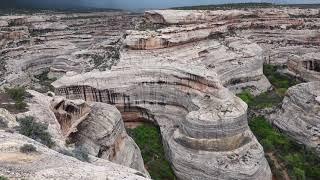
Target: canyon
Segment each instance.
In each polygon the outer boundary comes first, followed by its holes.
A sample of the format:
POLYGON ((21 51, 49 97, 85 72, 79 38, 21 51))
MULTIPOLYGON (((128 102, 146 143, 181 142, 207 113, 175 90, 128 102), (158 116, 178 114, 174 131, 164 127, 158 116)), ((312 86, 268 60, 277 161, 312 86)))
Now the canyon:
POLYGON ((126 133, 125 124, 152 123, 160 128, 162 142, 166 157, 178 179, 272 179, 271 170, 262 147, 248 125, 248 105, 235 94, 247 91, 256 96, 270 91, 274 88, 264 74, 264 64, 280 66, 279 73, 287 74, 300 80, 310 82, 294 86, 287 91, 280 108, 268 116, 271 123, 298 142, 319 151, 319 102, 320 58, 319 54, 320 38, 320 9, 287 8, 283 7, 222 10, 150 10, 143 14, 126 12, 85 12, 81 13, 45 12, 26 14, 0 16, 0 88, 25 86, 30 97, 26 97, 27 111, 16 114, 0 109, 0 123, 5 122, 7 128, 0 128, 0 175, 12 178, 61 179, 65 178, 64 174, 72 174, 72 179, 146 179, 151 178, 141 156, 141 151, 132 138, 126 133), (27 137, 18 134, 14 127, 20 126, 15 118, 33 117, 37 123, 48 124, 48 132, 56 145, 51 149, 27 137), (88 160, 84 162, 65 154, 84 148, 88 156, 88 160), (18 151, 26 143, 35 146, 38 153, 26 154, 18 151), (33 166, 38 163, 43 164, 39 170, 33 166))

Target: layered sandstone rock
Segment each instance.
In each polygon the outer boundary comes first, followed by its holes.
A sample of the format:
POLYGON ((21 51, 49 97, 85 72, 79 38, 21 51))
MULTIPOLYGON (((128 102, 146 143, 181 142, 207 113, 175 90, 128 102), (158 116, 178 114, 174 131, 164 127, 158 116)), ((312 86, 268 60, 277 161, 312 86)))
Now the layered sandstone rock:
POLYGON ((295 139, 300 143, 304 144, 309 147, 314 148, 320 153, 320 82, 318 81, 314 82, 300 84, 290 88, 287 93, 286 97, 284 98, 281 110, 274 115, 270 118, 276 126, 295 139))
POLYGON ((96 103, 88 104, 82 100, 75 100, 71 101, 61 97, 55 97, 53 98, 34 91, 28 91, 32 96, 32 98, 28 100, 28 105, 29 111, 18 115, 18 117, 32 116, 38 122, 48 124, 48 130, 52 137, 56 145, 55 150, 62 151, 73 149, 81 149, 92 156, 108 160, 115 163, 135 169, 144 174, 147 178, 149 173, 145 170, 140 150, 133 140, 126 133, 120 113, 115 107, 101 103, 96 103))
POLYGON ((94 69, 99 69, 103 70, 110 67, 118 62, 119 56, 119 50, 121 46, 120 40, 125 30, 134 28, 134 22, 139 16, 123 12, 104 12, 82 13, 70 13, 49 12, 45 13, 34 13, 33 15, 7 16, 0 16, 0 62, 2 62, 0 66, 0 82, 4 80, 8 85, 29 85, 33 84, 33 76, 38 75, 45 71, 51 72, 51 75, 58 77, 68 71, 75 71, 79 72, 88 71, 94 69))
POLYGON ((12 179, 36 179, 34 180, 51 179, 61 180, 68 179, 72 179, 76 180, 81 179, 127 179, 138 180, 148 179, 141 172, 122 166, 103 160, 92 157, 89 158, 92 163, 80 161, 72 157, 66 156, 50 149, 43 145, 27 137, 14 133, 7 133, 0 129, 0 175, 12 179), (23 153, 19 149, 25 145, 31 145, 36 148, 36 152, 23 153))
MULTIPOLYGON (((236 92, 248 87, 257 94, 266 90, 271 86, 262 73, 262 49, 256 44, 245 39, 232 36, 223 28, 204 23, 198 19, 189 22, 188 15, 174 11, 152 11, 153 15, 151 21, 156 24, 176 24, 165 19, 172 13, 176 13, 176 21, 181 22, 182 26, 166 25, 154 31, 128 31, 124 41, 125 49, 121 51, 119 63, 109 71, 99 72, 95 71, 84 74, 70 73, 53 83, 57 94, 62 95, 70 99, 81 99, 91 102, 103 102, 115 105, 121 112, 126 122, 134 122, 142 119, 156 123, 160 126, 163 142, 167 156, 172 165, 176 175, 180 179, 210 179, 214 177, 218 179, 271 179, 271 173, 263 152, 262 148, 248 127, 246 113, 247 105, 228 90, 224 86, 236 92), (160 16, 161 22, 154 16, 160 16)), ((220 15, 222 19, 235 16, 232 12, 220 15)), ((207 16, 202 11, 196 17, 200 15, 207 16)), ((218 12, 211 14, 219 16, 218 12)), ((150 18, 148 14, 148 11, 145 17, 150 18)), ((191 14, 196 12, 184 12, 191 14)))
MULTIPOLYGON (((0 84, 6 83, 12 85, 23 84, 32 85, 32 76, 50 70, 51 75, 60 76, 69 70, 80 72, 89 71, 96 68, 102 70, 109 68, 119 61, 122 43, 121 38, 125 30, 135 29, 142 16, 139 15, 121 12, 102 12, 65 14, 61 13, 48 12, 31 15, 5 16, 0 16, 0 46, 1 50, 0 63, 0 84)), ((149 49, 170 47, 188 43, 192 43, 209 38, 216 38, 224 34, 222 38, 227 35, 243 37, 260 45, 264 51, 262 55, 256 54, 257 59, 263 58, 265 62, 285 66, 287 62, 311 53, 317 53, 319 48, 319 30, 320 25, 318 9, 278 8, 252 9, 242 10, 194 11, 168 10, 161 10, 149 11, 145 12, 146 21, 152 24, 150 27, 141 25, 140 29, 151 29, 153 32, 131 32, 125 44, 136 49, 149 49)), ((247 75, 251 82, 258 81, 258 87, 265 83, 260 73, 253 76, 247 75)), ((246 78, 240 74, 241 78, 233 81, 242 81, 246 78)), ((305 73, 301 72, 303 79, 310 80, 309 76, 304 78, 305 73)), ((245 85, 251 87, 252 83, 245 85)), ((257 49, 255 46, 250 49, 257 49)), ((250 69, 257 69, 245 66, 250 69)), ((266 88, 265 84, 262 89, 266 88)))
POLYGON ((295 76, 300 77, 307 81, 320 81, 320 53, 314 53, 308 53, 301 56, 297 56, 290 58, 290 59, 287 64, 288 66, 288 70, 295 75, 295 76))
POLYGON ((157 66, 153 61, 154 65, 114 67, 112 71, 86 73, 77 75, 71 74, 64 77, 53 83, 57 93, 71 99, 83 99, 87 101, 102 102, 113 104, 121 110, 126 122, 136 121, 142 118, 154 122, 160 126, 163 142, 167 156, 172 165, 176 175, 180 179, 210 179, 214 177, 218 179, 271 179, 271 173, 262 149, 250 130, 247 123, 246 115, 247 105, 222 86, 215 72, 209 71, 204 66, 188 66, 176 63, 167 64, 163 63, 157 66))
POLYGON ((5 109, 0 108, 0 128, 4 129, 7 128, 13 128, 19 125, 18 124, 16 121, 16 118, 11 114, 10 113, 10 112, 5 109))
MULTIPOLYGON (((235 93, 249 88, 255 95, 265 91, 271 86, 261 71, 263 62, 281 65, 288 65, 289 70, 304 79, 312 81, 318 79, 319 19, 319 11, 314 9, 282 9, 263 9, 212 11, 185 11, 165 10, 149 11, 145 13, 145 22, 151 24, 138 26, 139 31, 127 31, 122 42, 121 38, 122 30, 133 29, 132 19, 131 15, 100 13, 42 15, 41 17, 29 16, 4 17, 0 19, 1 34, 1 61, 7 63, 5 71, 0 72, 5 81, 14 84, 29 83, 30 79, 26 74, 35 74, 49 68, 51 72, 62 74, 68 71, 82 72, 112 67, 112 69, 102 72, 93 71, 85 74, 70 73, 53 84, 57 88, 56 92, 71 99, 80 99, 90 102, 103 102, 115 105, 121 112, 125 122, 132 122, 144 120, 152 121, 160 126, 166 153, 179 179, 271 179, 271 173, 263 154, 263 150, 249 129, 246 120, 247 106, 227 89, 235 93)), ((95 156, 110 158, 117 162, 125 162, 125 159, 116 159, 113 153, 122 147, 133 147, 130 138, 123 136, 123 126, 120 115, 110 107, 99 103, 95 105, 87 104, 83 101, 71 101, 60 99, 62 103, 53 103, 53 109, 64 129, 59 136, 75 138, 82 146, 86 146, 95 156), (64 107, 70 106, 77 109, 91 109, 75 116, 64 107), (114 138, 107 139, 96 131, 94 135, 88 132, 97 129, 114 138), (103 112, 102 119, 98 112, 110 111, 116 116, 110 117, 103 112), (101 120, 108 119, 108 123, 101 120), (59 118, 69 116, 71 118, 59 118)), ((282 121, 278 121, 278 126, 284 129, 297 128, 292 124, 286 127, 282 121)), ((312 127, 310 131, 315 135, 317 130, 312 127)), ((313 103, 319 101, 319 97, 315 97, 313 103)), ((306 116, 313 113, 313 108, 306 116)), ((316 142, 317 136, 311 138, 316 142)), ((56 131, 62 131, 59 126, 56 131)))
POLYGON ((51 104, 51 107, 59 123, 64 137, 67 138, 69 143, 75 143, 76 146, 86 150, 90 154, 97 157, 138 170, 148 176, 148 172, 145 170, 139 147, 135 143, 127 134, 125 130, 123 121, 120 112, 113 106, 102 103, 93 103, 89 105, 82 100, 76 100, 72 101, 61 98, 55 98, 51 104))
POLYGON ((258 44, 264 49, 264 55, 265 63, 288 66, 289 73, 291 73, 306 81, 320 80, 319 70, 311 66, 307 66, 308 61, 314 63, 318 63, 320 42, 320 30, 319 32, 320 20, 319 9, 309 9, 287 8, 281 8, 279 9, 258 9, 254 10, 259 17, 242 19, 241 22, 236 25, 235 31, 240 37, 245 37, 258 44), (272 18, 270 14, 276 15, 272 18), (242 26, 246 24, 251 26, 242 26))
POLYGON ((229 19, 252 16, 253 12, 239 11, 187 11, 165 10, 159 10, 157 11, 147 11, 145 15, 147 20, 157 25, 162 24, 161 28, 150 31, 128 31, 123 44, 129 49, 122 52, 120 61, 118 66, 125 66, 129 65, 142 66, 145 64, 178 62, 182 64, 187 64, 191 66, 202 66, 208 69, 207 71, 213 71, 217 73, 222 84, 227 87, 235 93, 240 92, 244 89, 251 89, 253 94, 258 94, 267 90, 270 86, 270 84, 263 74, 263 50, 255 43, 253 43, 245 38, 240 38, 235 35, 232 30, 234 23, 229 19))

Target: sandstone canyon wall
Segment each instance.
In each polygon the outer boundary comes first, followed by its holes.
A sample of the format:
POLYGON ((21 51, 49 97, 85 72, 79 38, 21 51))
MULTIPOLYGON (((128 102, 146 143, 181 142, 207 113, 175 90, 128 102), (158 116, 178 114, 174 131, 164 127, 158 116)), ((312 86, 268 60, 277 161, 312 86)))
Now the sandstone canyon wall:
POLYGON ((315 82, 303 83, 290 88, 287 93, 282 105, 281 109, 274 115, 270 118, 275 125, 292 137, 300 143, 305 145, 310 148, 314 148, 319 154, 320 150, 320 129, 319 125, 320 121, 320 81, 315 82))
MULTIPOLYGON (((123 122, 133 122, 146 121, 156 123, 160 128, 166 155, 179 179, 271 179, 271 173, 262 148, 248 127, 247 116, 247 105, 233 94, 248 89, 255 95, 266 91, 272 86, 263 74, 263 63, 287 65, 289 72, 307 81, 319 81, 319 11, 314 9, 278 8, 280 9, 266 9, 202 11, 163 10, 146 11, 145 16, 130 13, 116 12, 80 13, 71 14, 55 13, 0 17, 0 85, 27 85, 31 87, 38 82, 33 77, 47 70, 50 76, 63 77, 53 83, 57 95, 65 96, 52 98, 33 92, 34 98, 29 104, 30 111, 22 115, 32 115, 39 121, 49 121, 49 130, 59 147, 64 147, 67 139, 79 146, 86 148, 92 156, 111 161, 137 170, 129 170, 128 178, 136 178, 135 173, 148 175, 143 165, 139 149, 125 131, 123 122)), ((317 107, 318 97, 317 82, 292 88, 285 99, 280 113, 274 120, 276 125, 298 140, 308 139, 305 143, 311 147, 318 147, 317 107), (281 115, 295 115, 295 120, 286 119, 281 115)), ((99 169, 93 172, 104 177, 105 167, 97 167, 93 164, 78 164, 77 160, 72 160, 77 168, 99 169)), ((113 178, 123 177, 122 166, 112 166, 113 170, 121 173, 113 178)), ((61 162, 52 157, 52 151, 44 148, 45 155, 55 161, 61 162)), ((12 139, 18 142, 27 138, 14 135, 12 139)), ((64 160, 60 168, 69 164, 70 159, 64 160)), ((43 177, 32 171, 30 176, 43 177)), ((9 134, 1 132, 5 140, 9 134)), ((62 155, 58 153, 58 159, 64 159, 62 155)), ((88 174, 92 179, 98 176, 88 174)))
MULTIPOLYGON (((166 13, 175 14, 184 22, 178 26, 170 25, 168 20, 157 21, 150 19, 157 25, 164 21, 166 25, 153 31, 128 31, 124 43, 126 48, 122 51, 119 63, 110 70, 102 72, 93 72, 82 74, 70 73, 53 83, 57 93, 70 99, 83 99, 90 102, 102 102, 112 104, 122 111, 125 121, 129 122, 146 119, 155 123, 160 126, 163 142, 167 157, 172 164, 176 176, 181 179, 271 179, 271 173, 262 148, 248 127, 247 118, 247 105, 224 86, 228 87, 236 92, 250 86, 254 92, 259 93, 267 90, 271 86, 262 73, 262 51, 259 46, 243 38, 228 35, 227 32, 221 32, 219 28, 210 27, 200 30, 192 26, 203 26, 201 20, 195 19, 195 23, 190 26, 183 14, 172 11, 146 12, 147 19, 150 13, 155 13, 163 19, 166 13)), ((217 15, 225 18, 223 13, 217 15)), ((208 16, 204 12, 203 16, 208 16)))

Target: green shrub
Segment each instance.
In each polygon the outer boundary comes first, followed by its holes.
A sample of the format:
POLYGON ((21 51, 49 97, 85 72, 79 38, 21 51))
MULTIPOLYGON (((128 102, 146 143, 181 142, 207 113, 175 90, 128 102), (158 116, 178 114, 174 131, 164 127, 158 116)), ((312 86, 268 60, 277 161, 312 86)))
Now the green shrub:
POLYGON ((277 90, 276 88, 276 93, 280 96, 284 97, 287 91, 287 89, 285 88, 278 88, 277 90))
POLYGON ((30 144, 26 144, 21 147, 20 148, 20 152, 28 154, 31 153, 37 152, 37 151, 36 147, 30 144))
POLYGON ((54 143, 51 138, 51 135, 47 132, 48 126, 45 124, 39 123, 34 121, 33 117, 27 117, 16 120, 20 123, 19 132, 21 134, 31 138, 51 148, 54 144, 54 143))
POLYGON ((264 139, 260 141, 261 145, 263 146, 265 151, 268 152, 272 152, 274 150, 274 146, 272 141, 268 139, 264 139))
POLYGON ((239 97, 245 102, 248 104, 249 108, 255 109, 259 109, 270 108, 275 106, 281 103, 282 99, 281 97, 272 91, 266 92, 259 95, 255 97, 252 95, 251 95, 250 91, 246 90, 241 93, 236 95, 239 97))
POLYGON ((50 91, 54 91, 54 87, 50 84, 53 82, 57 80, 57 78, 50 78, 48 77, 49 71, 48 69, 47 71, 45 71, 40 74, 35 76, 35 78, 39 80, 39 84, 44 88, 39 90, 39 91, 44 92, 50 91))
POLYGON ((89 162, 89 156, 87 152, 84 148, 76 147, 78 148, 76 148, 72 151, 71 152, 67 150, 61 150, 58 152, 67 156, 73 157, 81 161, 85 162, 89 162))
POLYGON ((27 105, 24 101, 26 96, 27 96, 28 93, 27 93, 25 88, 23 87, 17 87, 13 88, 7 88, 5 89, 6 93, 10 96, 9 97, 15 101, 15 108, 19 110, 22 110, 26 108, 27 106, 27 105))
POLYGON ((165 157, 165 153, 163 149, 160 130, 156 127, 152 125, 146 124, 145 124, 133 129, 129 129, 128 131, 129 135, 133 138, 139 147, 140 147, 142 156, 144 160, 145 165, 152 178, 152 179, 159 180, 165 179, 168 180, 175 179, 174 173, 165 157))
POLYGON ((89 156, 86 150, 82 148, 75 148, 75 150, 73 152, 73 156, 79 160, 85 162, 89 162, 89 156))
POLYGON ((1 176, 0 175, 0 180, 9 180, 7 177, 1 176))
POLYGON ((301 83, 301 81, 300 81, 295 78, 285 74, 279 73, 278 71, 281 67, 268 64, 264 65, 264 74, 268 79, 270 82, 274 87, 279 96, 284 96, 287 89, 297 84, 301 83))
POLYGON ((5 120, 0 117, 0 129, 3 128, 8 128, 8 124, 5 120))
POLYGON ((238 97, 242 99, 242 100, 248 104, 252 103, 254 100, 254 96, 252 95, 251 94, 249 90, 246 90, 244 91, 236 96, 238 96, 238 97))
POLYGON ((22 110, 26 108, 27 106, 27 104, 25 102, 21 101, 16 101, 15 104, 15 108, 19 110, 22 110))
POLYGON ((295 176, 297 180, 305 180, 306 178, 305 179, 305 174, 304 170, 300 169, 295 167, 293 170, 295 176))
MULTIPOLYGON (((264 117, 255 117, 248 123, 251 129, 261 144, 267 152, 272 152, 276 157, 278 161, 285 165, 293 179, 312 179, 316 180, 320 175, 320 158, 315 154, 313 150, 307 149, 302 145, 295 143, 295 141, 288 137, 282 134, 271 126, 264 117)), ((282 179, 279 172, 276 172, 274 166, 273 168, 271 162, 270 165, 274 175, 279 175, 278 178, 282 179)))
POLYGON ((8 95, 15 101, 22 101, 24 100, 27 93, 24 87, 16 87, 14 88, 6 88, 5 90, 8 95))

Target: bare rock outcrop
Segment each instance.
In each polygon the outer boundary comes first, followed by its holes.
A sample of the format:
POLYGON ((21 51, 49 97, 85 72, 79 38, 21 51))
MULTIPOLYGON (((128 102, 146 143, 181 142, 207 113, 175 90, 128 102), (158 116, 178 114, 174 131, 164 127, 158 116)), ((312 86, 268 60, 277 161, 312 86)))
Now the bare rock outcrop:
POLYGON ((162 24, 162 27, 151 31, 128 31, 124 43, 128 50, 121 52, 121 58, 118 66, 125 66, 134 64, 139 66, 145 64, 178 62, 182 64, 188 64, 191 66, 202 66, 217 73, 222 84, 235 93, 240 92, 244 89, 251 89, 253 94, 259 94, 269 89, 271 85, 263 74, 263 51, 257 44, 252 42, 245 38, 241 38, 232 33, 233 24, 230 19, 249 16, 253 13, 242 11, 188 11, 166 10, 155 10, 145 12, 146 20, 156 25, 162 24))
POLYGON ((125 166, 135 169, 149 177, 148 173, 145 169, 140 150, 133 140, 126 133, 120 113, 115 107, 102 103, 93 103, 89 104, 81 100, 67 100, 62 97, 50 97, 34 91, 27 91, 31 94, 32 98, 28 100, 28 112, 19 114, 18 117, 32 116, 38 122, 48 124, 48 131, 56 145, 55 150, 60 151, 68 150, 73 148, 80 149, 94 157, 103 159, 125 166))
POLYGON ((307 53, 301 56, 297 56, 290 58, 290 59, 287 64, 289 72, 298 77, 300 77, 305 80, 308 81, 320 81, 320 53, 318 52, 314 52, 312 53, 307 53))
MULTIPOLYGON (((102 102, 114 105, 119 109, 123 116, 125 122, 135 122, 142 119, 153 122, 160 126, 167 157, 171 163, 176 175, 180 179, 253 179, 271 179, 271 173, 262 148, 248 127, 246 112, 248 107, 243 101, 233 95, 225 86, 235 92, 249 87, 257 94, 267 90, 271 85, 262 73, 262 49, 256 44, 251 42, 246 39, 228 35, 225 28, 218 27, 196 20, 189 21, 185 13, 196 14, 200 15, 206 19, 204 11, 195 12, 175 11, 152 11, 152 23, 165 24, 161 28, 151 31, 128 31, 124 41, 125 49, 121 51, 119 63, 110 70, 102 72, 93 71, 85 74, 68 73, 63 77, 53 83, 57 94, 64 96, 69 99, 82 99, 89 102, 102 102), (182 24, 176 26, 167 22, 166 17, 171 17, 170 13, 176 13, 175 18, 182 24)), ((222 19, 235 16, 233 13, 222 14, 211 12, 222 19)), ((147 12, 145 17, 149 17, 147 12)))
MULTIPOLYGON (((168 157, 178 178, 185 179, 271 179, 271 173, 262 149, 248 127, 246 115, 247 107, 241 100, 232 94, 249 88, 255 95, 270 89, 270 84, 263 74, 262 62, 287 66, 289 72, 307 81, 319 81, 320 18, 318 9, 275 8, 252 9, 247 10, 198 11, 162 10, 146 11, 144 20, 152 26, 142 25, 135 30, 132 20, 141 16, 119 13, 88 13, 43 15, 38 17, 32 16, 12 16, 0 18, 0 31, 1 62, 6 62, 5 70, 0 74, 6 82, 14 84, 29 83, 28 73, 34 75, 49 68, 51 73, 67 74, 53 84, 57 94, 76 101, 70 101, 62 98, 53 103, 52 114, 62 130, 61 137, 73 139, 80 145, 85 147, 95 156, 102 157, 132 167, 140 169, 130 162, 142 160, 134 151, 136 146, 123 130, 123 124, 120 114, 112 107, 103 103, 114 105, 119 109, 125 122, 150 121, 160 126, 164 146, 168 157), (108 70, 99 72, 92 69, 108 70), (110 110, 110 114, 100 113, 110 110), (123 37, 124 30, 128 30, 123 37)), ((319 149, 319 129, 317 120, 319 115, 319 86, 317 82, 297 86, 290 89, 284 101, 281 112, 275 116, 274 123, 302 143, 319 149)), ((3 69, 3 63, 0 63, 0 69, 3 69)))
POLYGON ((108 12, 74 13, 46 12, 46 13, 22 14, 18 16, 0 16, 0 62, 2 62, 0 66, 0 82, 4 80, 10 85, 31 85, 36 83, 33 77, 44 72, 50 72, 51 76, 58 77, 68 71, 86 72, 95 69, 99 69, 103 70, 117 63, 121 46, 120 40, 126 29, 133 29, 135 25, 134 21, 140 16, 124 12, 108 12))
POLYGON ((288 67, 289 73, 291 73, 306 81, 312 81, 319 80, 320 76, 318 67, 319 61, 320 33, 319 29, 320 25, 320 14, 319 9, 315 8, 314 9, 298 8, 274 8, 268 9, 253 9, 248 11, 254 12, 255 16, 247 18, 237 19, 238 23, 235 26, 235 33, 242 37, 245 37, 258 44, 264 49, 264 58, 266 63, 288 67))
POLYGON ((67 179, 81 180, 100 179, 115 179, 113 180, 125 179, 140 180, 147 179, 142 173, 133 169, 106 161, 100 160, 91 156, 90 159, 91 163, 80 161, 72 157, 67 156, 50 149, 43 145, 27 137, 14 133, 7 133, 0 129, 0 175, 12 179, 33 179, 37 180, 48 179, 62 180, 67 179), (32 145, 35 149, 31 152, 24 152, 20 149, 25 145, 32 145))
POLYGON ((71 99, 83 99, 90 102, 103 102, 115 105, 122 112, 125 123, 144 119, 159 124, 167 157, 172 164, 175 173, 179 179, 231 179, 271 179, 271 173, 262 148, 248 127, 246 114, 247 106, 242 100, 236 97, 229 91, 223 87, 214 71, 209 71, 203 66, 194 66, 190 67, 183 64, 174 63, 168 64, 162 63, 157 66, 154 62, 153 65, 117 67, 110 71, 89 73, 76 75, 72 74, 65 76, 53 83, 56 89, 56 93, 71 99))
POLYGON ((148 175, 148 173, 144 166, 139 147, 135 143, 128 135, 125 130, 123 121, 120 112, 113 106, 102 103, 96 103, 88 104, 82 100, 67 100, 63 98, 54 98, 51 107, 60 125, 64 137, 67 139, 68 143, 73 143, 79 148, 83 149, 91 155, 100 158, 138 170, 148 175))
POLYGON ((9 128, 13 128, 17 126, 18 126, 18 124, 15 117, 11 114, 10 113, 10 112, 5 109, 0 108, 0 128, 2 129, 9 128))
POLYGON ((318 80, 317 82, 303 83, 290 88, 287 93, 283 101, 282 107, 277 114, 272 115, 270 119, 271 119, 274 124, 290 136, 297 140, 299 143, 304 144, 311 148, 315 148, 320 153, 320 83, 318 80))

